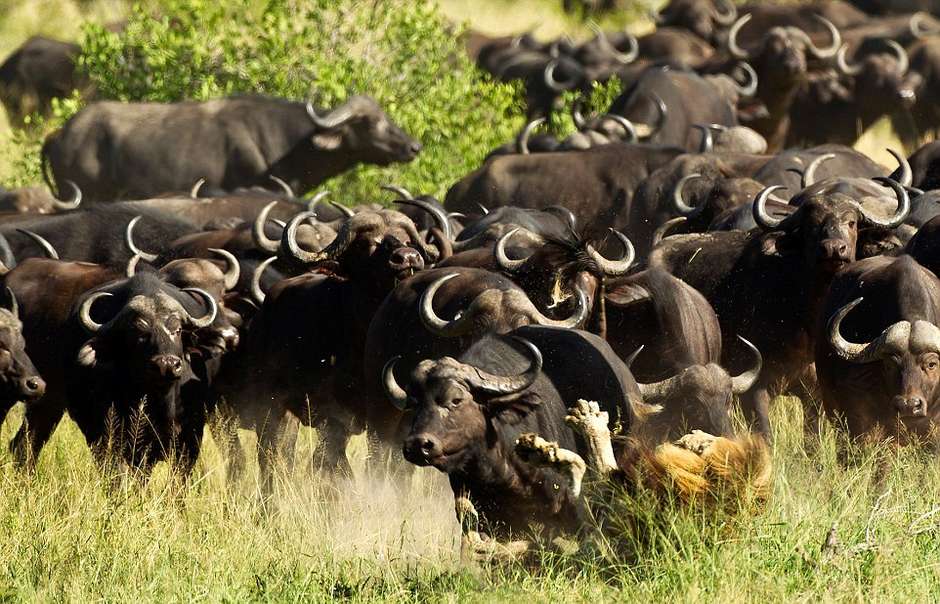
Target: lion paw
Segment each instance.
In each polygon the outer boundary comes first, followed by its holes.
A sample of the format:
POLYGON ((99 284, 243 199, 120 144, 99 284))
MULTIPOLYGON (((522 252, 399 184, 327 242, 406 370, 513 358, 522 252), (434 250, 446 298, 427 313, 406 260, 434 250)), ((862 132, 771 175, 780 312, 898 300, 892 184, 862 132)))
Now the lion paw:
POLYGON ((700 456, 704 455, 715 443, 719 438, 700 430, 693 430, 692 432, 683 436, 673 443, 677 446, 686 449, 700 456))

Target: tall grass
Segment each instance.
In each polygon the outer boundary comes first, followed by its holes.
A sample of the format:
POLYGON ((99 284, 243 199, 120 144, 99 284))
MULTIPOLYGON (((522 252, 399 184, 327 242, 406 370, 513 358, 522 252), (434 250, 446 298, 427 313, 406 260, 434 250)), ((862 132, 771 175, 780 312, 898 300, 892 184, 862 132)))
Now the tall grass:
MULTIPOLYGON (((367 600, 398 601, 576 601, 622 599, 656 601, 933 600, 940 577, 940 470, 933 455, 914 449, 898 449, 885 445, 849 450, 849 462, 837 463, 838 435, 827 427, 813 453, 804 450, 799 403, 794 399, 777 399, 773 413, 777 434, 774 493, 762 513, 741 515, 649 508, 645 534, 622 539, 631 556, 603 557, 589 545, 570 558, 547 553, 534 564, 466 568, 458 561, 459 537, 448 486, 442 475, 424 469, 411 478, 373 477, 363 470, 365 446, 360 438, 349 448, 357 471, 355 479, 332 482, 300 470, 280 482, 276 498, 264 504, 256 496, 254 475, 227 489, 221 458, 210 442, 189 485, 179 486, 161 468, 148 485, 111 491, 96 470, 75 426, 65 421, 44 451, 36 474, 28 477, 15 470, 5 450, 0 459, 0 599, 22 600, 121 601, 367 600), (836 538, 824 552, 820 549, 834 525, 836 538)), ((312 431, 304 431, 298 453, 298 468, 313 449, 312 431)), ((19 421, 14 417, 1 432, 5 444, 19 421)))

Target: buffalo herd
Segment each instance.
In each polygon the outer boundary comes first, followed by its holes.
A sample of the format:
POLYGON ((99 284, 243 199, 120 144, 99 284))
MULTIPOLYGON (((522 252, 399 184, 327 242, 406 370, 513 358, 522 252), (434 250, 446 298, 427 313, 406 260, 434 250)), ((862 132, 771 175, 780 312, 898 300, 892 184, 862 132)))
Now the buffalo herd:
POLYGON ((357 206, 331 201, 325 181, 358 165, 411 162, 423 148, 367 95, 329 106, 257 96, 168 104, 97 101, 76 73, 74 46, 33 38, 0 66, 0 98, 13 118, 79 88, 89 104, 46 139, 40 154, 47 186, 4 191, 0 230, 0 422, 17 401, 25 403, 25 418, 10 445, 14 461, 29 472, 66 410, 101 465, 146 477, 155 464, 167 460, 185 477, 192 469, 209 428, 226 461, 229 481, 239 480, 247 463, 238 428, 256 431, 261 493, 272 493, 277 468, 292 468, 299 424, 319 431, 310 466, 328 476, 348 474, 347 444, 353 435, 368 434, 368 466, 432 466, 449 477, 468 554, 486 556, 527 549, 513 534, 577 532, 588 524, 585 490, 612 482, 694 502, 729 492, 765 499, 771 483, 772 402, 779 393, 800 396, 810 439, 819 419, 830 419, 851 438, 935 447, 940 412, 940 147, 932 141, 884 166, 850 147, 875 120, 890 119, 904 141, 921 141, 940 126, 934 91, 940 84, 940 21, 925 12, 871 14, 838 0, 800 5, 733 4, 725 0, 673 0, 652 16, 658 27, 642 37, 598 30, 585 41, 470 35, 466 42, 479 67, 498 79, 522 81, 530 122, 450 187, 442 201, 392 184, 357 206), (602 114, 588 115, 581 100, 569 108, 578 131, 562 139, 538 130, 565 99, 616 77, 624 90, 602 114))

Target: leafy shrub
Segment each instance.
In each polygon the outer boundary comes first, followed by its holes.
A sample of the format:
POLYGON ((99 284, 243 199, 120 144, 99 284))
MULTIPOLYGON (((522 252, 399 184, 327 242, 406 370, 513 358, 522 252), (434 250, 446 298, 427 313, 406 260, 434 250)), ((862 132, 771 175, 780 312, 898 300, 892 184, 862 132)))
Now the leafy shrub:
POLYGON ((98 97, 128 101, 157 101, 202 100, 243 93, 255 93, 297 99, 310 99, 320 106, 334 106, 353 94, 372 95, 395 121, 425 145, 422 154, 412 164, 357 169, 326 184, 348 202, 375 199, 380 184, 393 181, 417 192, 442 195, 451 183, 474 168, 488 151, 512 137, 523 122, 516 87, 494 82, 474 68, 461 47, 461 30, 446 23, 430 0, 273 0, 260 4, 252 0, 159 0, 133 8, 124 31, 116 34, 95 23, 85 26, 80 63, 98 90, 98 97))

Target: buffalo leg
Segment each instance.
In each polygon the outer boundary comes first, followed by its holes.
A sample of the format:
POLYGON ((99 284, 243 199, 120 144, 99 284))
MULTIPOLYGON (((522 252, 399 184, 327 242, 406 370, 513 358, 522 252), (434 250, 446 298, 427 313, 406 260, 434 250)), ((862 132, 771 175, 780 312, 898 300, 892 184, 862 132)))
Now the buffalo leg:
POLYGON ((348 476, 353 474, 346 453, 346 449, 351 435, 345 426, 332 418, 328 418, 318 425, 319 439, 311 462, 314 469, 322 471, 335 472, 348 476))
POLYGON ((217 409, 214 416, 210 422, 210 431, 223 457, 226 468, 226 481, 230 488, 238 482, 243 474, 246 461, 245 452, 238 437, 238 419, 233 410, 226 405, 220 405, 217 409))
POLYGON ((765 438, 768 442, 772 442, 772 431, 769 416, 769 409, 771 397, 768 386, 760 385, 752 389, 750 393, 741 398, 742 409, 746 419, 753 429, 756 428, 756 432, 765 438))
POLYGON ((274 472, 279 461, 278 447, 282 430, 282 426, 286 411, 285 407, 280 400, 275 399, 266 413, 256 421, 255 428, 258 440, 258 457, 260 481, 262 491, 265 495, 269 495, 273 492, 274 480, 274 472))
POLYGON ((527 541, 512 541, 505 543, 501 543, 479 532, 480 516, 465 492, 455 498, 455 509, 458 520, 461 526, 461 561, 466 563, 486 561, 507 562, 515 561, 529 550, 531 544, 527 541))
POLYGON ((64 413, 64 408, 54 404, 45 404, 42 400, 27 407, 23 422, 11 444, 11 450, 15 462, 18 466, 30 469, 35 467, 41 450, 52 434, 60 421, 64 413))

